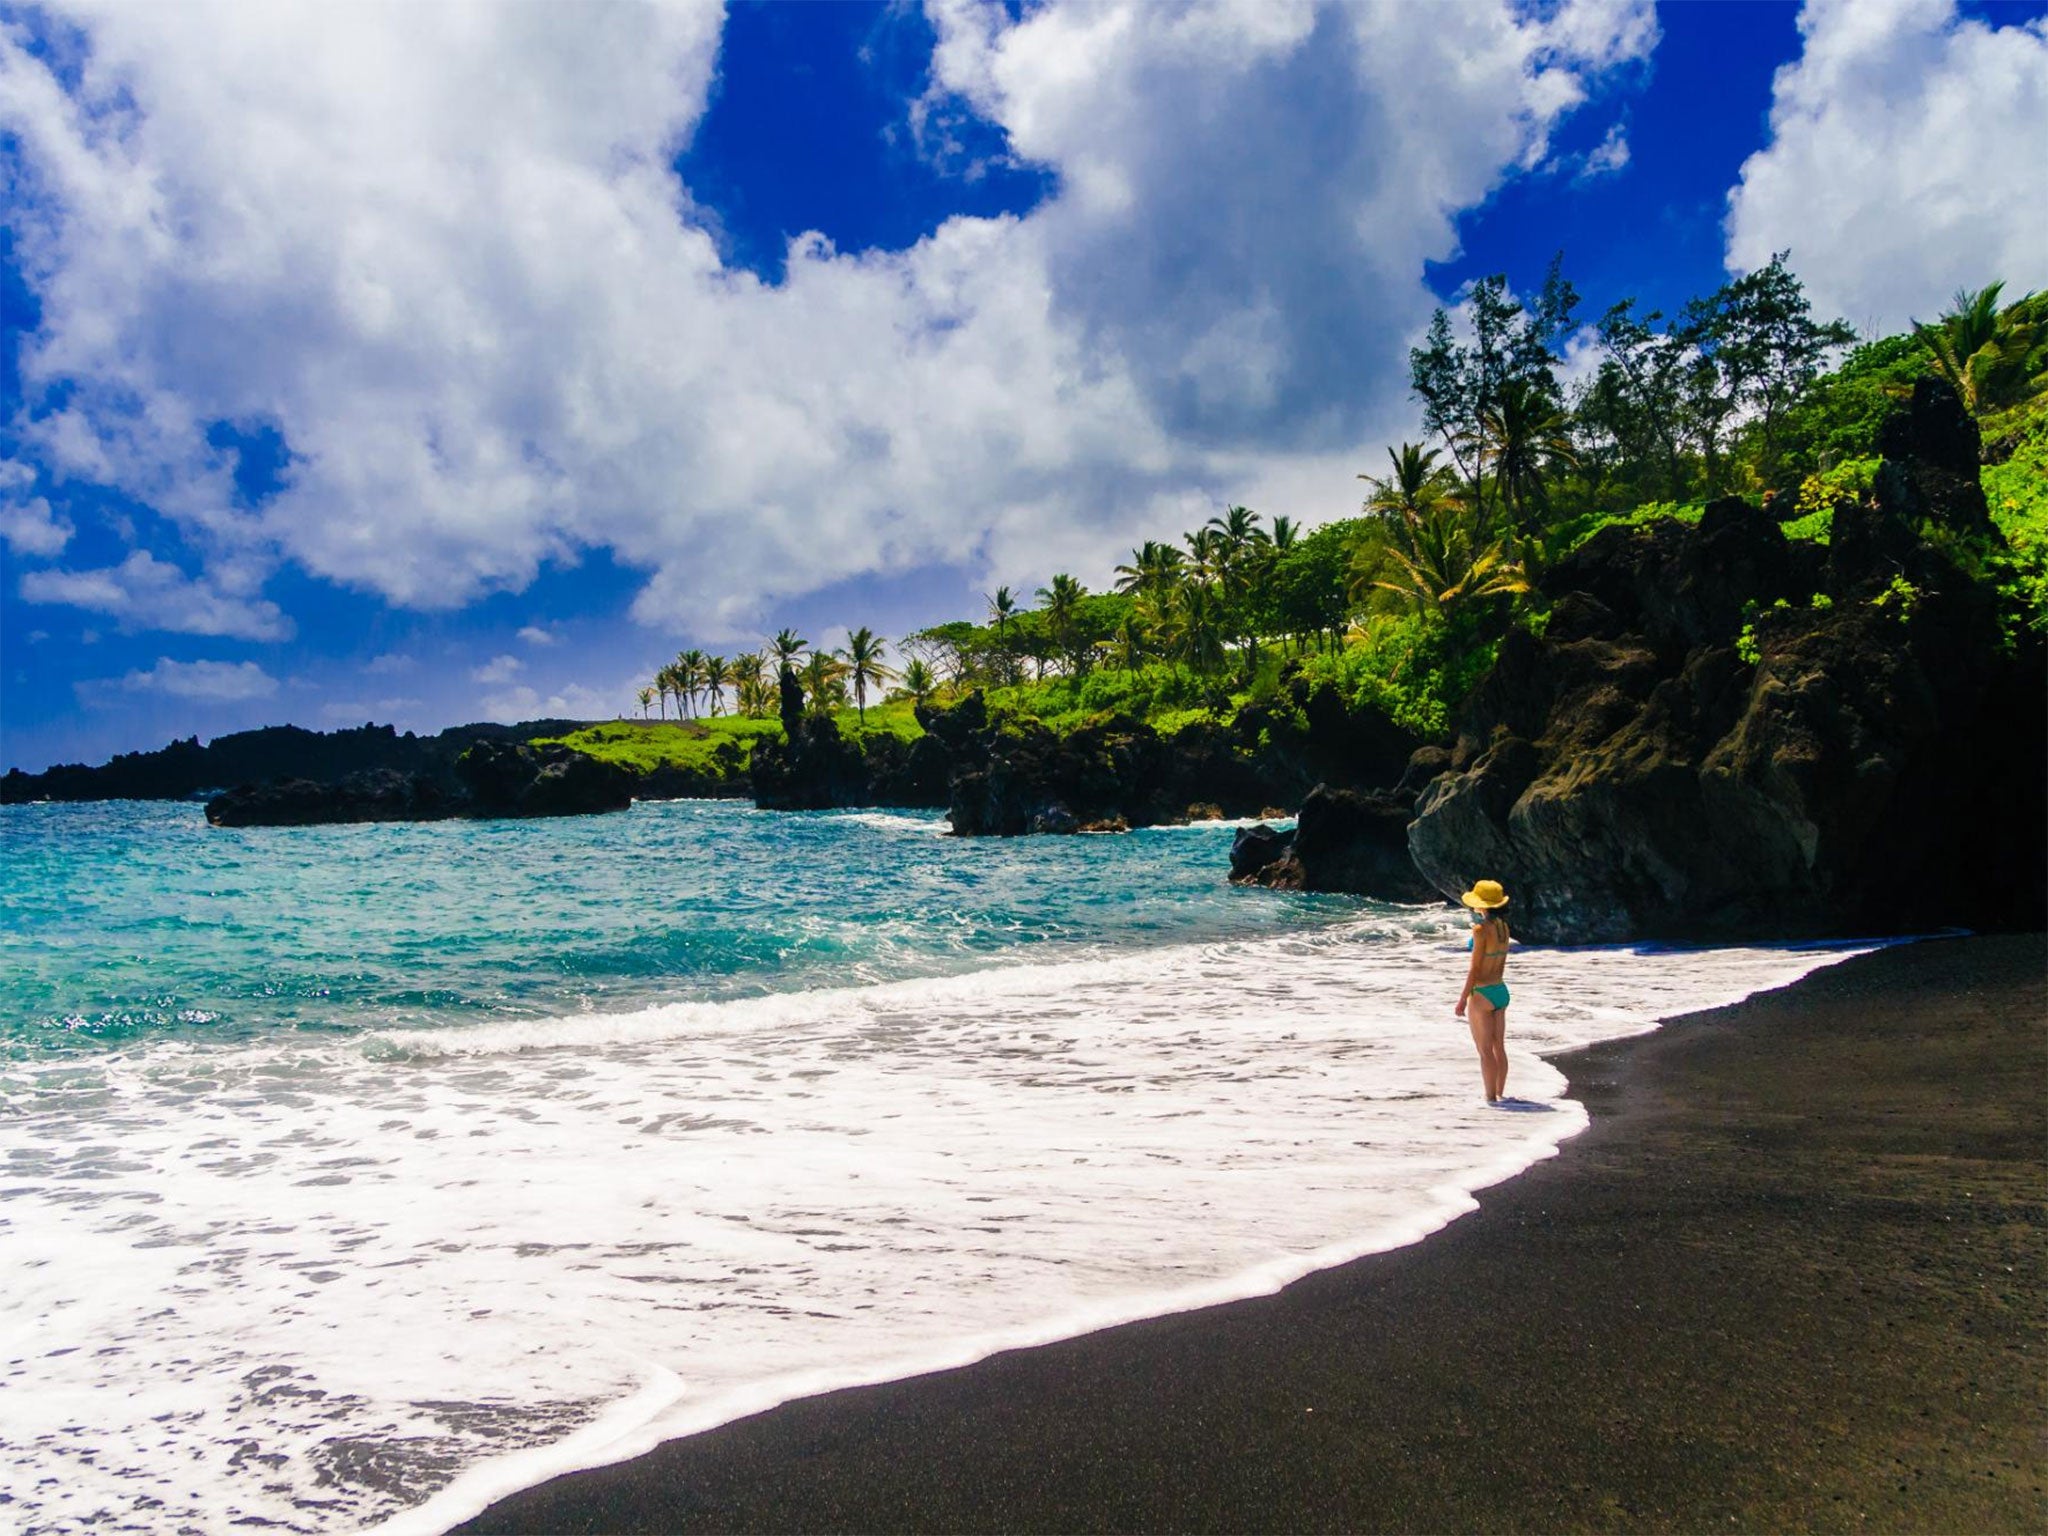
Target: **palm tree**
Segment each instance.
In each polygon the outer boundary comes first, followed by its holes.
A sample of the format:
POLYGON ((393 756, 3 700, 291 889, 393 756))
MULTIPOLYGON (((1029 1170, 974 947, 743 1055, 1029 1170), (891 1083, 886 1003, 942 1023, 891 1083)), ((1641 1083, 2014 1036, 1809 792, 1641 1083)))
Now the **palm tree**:
POLYGON ((915 704, 923 705, 931 696, 937 687, 937 680, 924 660, 920 658, 912 658, 902 669, 900 680, 915 704))
POLYGON ((1205 526, 1183 535, 1188 548, 1187 574, 1191 579, 1199 582, 1208 581, 1219 574, 1223 556, 1221 541, 1213 528, 1205 526))
POLYGON ((1131 674, 1141 670, 1147 660, 1148 642, 1143 623, 1135 613, 1126 614, 1112 637, 1111 653, 1117 664, 1131 674))
POLYGON ((892 674, 880 662, 885 650, 885 642, 864 626, 849 632, 846 648, 837 654, 845 663, 843 675, 852 685, 860 721, 864 725, 865 696, 869 683, 879 685, 892 674))
POLYGON ((1008 624, 1018 611, 1018 605, 1009 586, 999 586, 994 595, 987 598, 990 612, 998 630, 998 646, 1004 657, 1005 673, 1014 681, 1015 665, 1009 649, 1008 624))
POLYGON ((1531 514, 1543 506, 1545 476, 1550 469, 1575 465, 1578 457, 1570 433, 1570 416, 1550 391, 1527 379, 1511 379, 1503 384, 1494 403, 1482 414, 1482 427, 1494 479, 1514 532, 1525 537, 1532 532, 1531 514))
POLYGON ((1979 291, 1958 290, 1949 309, 1932 325, 1914 321, 1914 334, 1931 356, 1937 372, 1954 387, 1964 406, 1974 414, 2020 403, 2048 386, 2048 298, 2031 292, 2001 311, 1998 304, 2004 283, 1995 281, 1979 291))
POLYGON ((1228 556, 1240 554, 1253 545, 1269 542, 1268 534, 1258 527, 1259 514, 1243 506, 1231 506, 1222 517, 1212 517, 1206 526, 1215 530, 1228 556))
POLYGON ((1493 595, 1526 592, 1530 586, 1522 568, 1511 560, 1501 540, 1487 540, 1476 519, 1455 503, 1444 502, 1431 509, 1404 516, 1386 550, 1395 565, 1395 579, 1374 579, 1370 585, 1409 596, 1420 609, 1448 616, 1469 601, 1493 595))
POLYGON ((1036 595, 1041 601, 1047 629, 1055 647, 1067 655, 1070 671, 1077 674, 1086 669, 1083 653, 1078 643, 1077 628, 1079 603, 1086 594, 1086 588, 1068 573, 1053 575, 1049 587, 1037 589, 1036 595))
POLYGON ((1394 473, 1384 478, 1358 475, 1370 488, 1365 510, 1390 521, 1398 521, 1413 513, 1422 513, 1452 496, 1454 481, 1450 472, 1438 464, 1439 451, 1423 445, 1403 442, 1398 451, 1391 447, 1386 450, 1394 473))
POLYGON ((1132 552, 1132 563, 1116 566, 1115 591, 1136 596, 1162 595, 1174 585, 1185 563, 1181 550, 1171 544, 1148 540, 1132 552))
POLYGON ((1270 543, 1275 554, 1283 554, 1293 548, 1299 536, 1299 529, 1292 519, 1284 515, 1276 515, 1271 528, 1270 543))
POLYGON ((648 687, 643 687, 638 690, 636 697, 642 711, 644 720, 648 709, 655 699, 655 689, 648 687))
POLYGON ((689 713, 694 714, 695 699, 702 682, 704 655, 700 650, 693 648, 679 654, 674 664, 675 686, 681 705, 686 706, 689 713))
POLYGON ((701 679, 708 697, 710 712, 715 715, 721 711, 723 691, 733 680, 732 668, 724 656, 713 655, 706 658, 703 664, 701 679))
POLYGON ((740 713, 751 716, 761 713, 759 707, 767 664, 765 659, 759 652, 743 652, 730 662, 730 671, 735 693, 735 704, 740 713))
POLYGON ((667 696, 677 691, 678 685, 675 669, 672 663, 659 668, 654 679, 660 700, 660 718, 665 722, 666 716, 665 712, 667 696))
POLYGON ((797 635, 791 629, 783 628, 770 643, 775 659, 777 671, 786 666, 793 667, 798 656, 802 655, 808 647, 808 641, 797 635))
POLYGON ((1226 634, 1222 605, 1213 585, 1189 581, 1177 589, 1166 615, 1168 652, 1206 680, 1222 669, 1227 659, 1226 634))
POLYGON ((843 696, 842 680, 846 670, 831 654, 821 650, 811 650, 801 676, 810 708, 817 713, 827 713, 843 696))

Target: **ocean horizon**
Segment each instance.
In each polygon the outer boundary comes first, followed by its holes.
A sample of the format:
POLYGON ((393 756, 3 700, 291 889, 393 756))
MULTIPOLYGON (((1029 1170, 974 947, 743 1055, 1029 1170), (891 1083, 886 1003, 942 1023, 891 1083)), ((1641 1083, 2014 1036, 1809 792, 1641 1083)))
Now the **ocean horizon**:
POLYGON ((1473 1207, 1472 1192, 1550 1155, 1587 1121, 1546 1056, 1779 986, 1869 945, 1525 950, 1511 960, 1510 1105, 1484 1105, 1469 1035, 1453 1013, 1465 928, 1456 910, 1228 888, 1229 826, 1211 823, 1098 838, 952 839, 934 814, 759 812, 735 802, 650 802, 607 818, 227 831, 208 828, 198 805, 112 802, 0 809, 7 1185, 0 1230, 9 1338, 0 1424, 10 1516, 37 1530, 444 1529, 507 1491, 828 1388, 912 1374, 1118 1322, 1269 1291, 1315 1269, 1418 1239, 1473 1207))

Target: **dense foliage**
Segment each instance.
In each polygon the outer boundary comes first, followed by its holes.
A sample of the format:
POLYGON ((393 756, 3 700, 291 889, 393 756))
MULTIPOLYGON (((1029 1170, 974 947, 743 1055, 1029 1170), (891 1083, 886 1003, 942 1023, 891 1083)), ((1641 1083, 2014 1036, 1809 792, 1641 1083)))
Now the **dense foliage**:
POLYGON ((849 730, 916 734, 913 704, 983 688, 996 721, 1040 719, 1060 729, 1117 714, 1144 719, 1166 733, 1256 700, 1272 707, 1290 684, 1333 690, 1349 707, 1372 709, 1424 736, 1439 735, 1511 626, 1544 624, 1539 578, 1546 567, 1607 526, 1698 517, 1710 498, 1733 493, 1761 499, 1792 537, 1826 542, 1837 507, 1871 494, 1880 424, 1925 373, 1948 378, 1984 430, 1986 495, 2009 548, 1971 555, 2008 595, 2012 630, 2048 624, 2048 298, 2031 294, 2001 305, 2001 285, 1959 295, 1938 320, 1859 345, 1842 322, 1817 318, 1782 256, 1665 316, 1624 299, 1585 330, 1559 264, 1526 305, 1496 276, 1474 283, 1456 317, 1441 309, 1409 361, 1423 441, 1387 447, 1383 472, 1367 474, 1362 515, 1311 530, 1234 505, 1176 539, 1145 541, 1097 592, 1065 572, 1029 596, 999 586, 980 615, 935 625, 890 645, 863 627, 829 650, 785 629, 758 653, 729 658, 687 650, 656 675, 640 701, 661 723, 599 727, 571 741, 625 761, 734 766, 789 698, 849 730), (1572 388, 1561 377, 1566 339, 1589 334, 1599 349, 1598 368, 1572 388))

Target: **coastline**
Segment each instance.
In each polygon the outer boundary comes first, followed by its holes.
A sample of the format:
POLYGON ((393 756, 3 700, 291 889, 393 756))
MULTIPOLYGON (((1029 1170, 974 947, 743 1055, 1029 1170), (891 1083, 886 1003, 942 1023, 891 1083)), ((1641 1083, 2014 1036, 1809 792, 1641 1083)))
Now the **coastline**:
POLYGON ((2048 1155, 2041 1087, 2048 1049, 2031 991, 2045 975, 2042 937, 1926 941, 1858 957, 1728 1008, 1556 1058, 1593 1123, 1552 1158, 1479 1195, 1480 1208, 1427 1240, 1311 1275, 1275 1295, 1146 1320, 939 1373, 810 1398, 511 1496, 459 1531, 1208 1529, 1901 1528, 2031 1530, 2048 1521, 2040 1431, 2048 1416, 2040 1362, 2048 1347, 2048 1155))

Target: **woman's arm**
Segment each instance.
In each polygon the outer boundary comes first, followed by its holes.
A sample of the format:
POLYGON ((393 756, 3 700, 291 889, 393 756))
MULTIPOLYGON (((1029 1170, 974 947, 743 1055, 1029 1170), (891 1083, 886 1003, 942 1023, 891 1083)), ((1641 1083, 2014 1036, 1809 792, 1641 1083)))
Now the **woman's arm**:
POLYGON ((1478 941, 1484 929, 1479 925, 1474 925, 1470 945, 1471 955, 1465 980, 1454 1009, 1454 1016, 1462 1017, 1466 1015, 1469 996, 1476 981, 1482 958, 1478 941))

